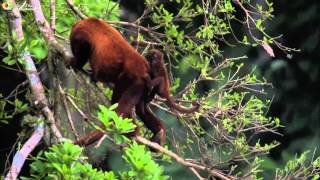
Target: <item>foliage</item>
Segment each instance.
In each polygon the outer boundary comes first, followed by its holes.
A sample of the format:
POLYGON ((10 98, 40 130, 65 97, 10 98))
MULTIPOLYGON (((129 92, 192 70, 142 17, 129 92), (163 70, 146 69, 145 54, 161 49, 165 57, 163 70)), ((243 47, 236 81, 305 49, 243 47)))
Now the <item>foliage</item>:
POLYGON ((123 134, 129 133, 134 131, 135 126, 132 121, 132 119, 127 118, 123 118, 117 114, 114 110, 117 106, 119 104, 115 104, 107 108, 103 105, 99 105, 100 111, 99 113, 98 111, 98 116, 99 120, 103 123, 104 127, 104 129, 102 129, 98 126, 96 126, 96 129, 100 129, 101 131, 105 131, 112 134, 114 140, 116 144, 120 144, 125 142, 129 140, 129 139, 124 136, 123 134))
POLYGON ((301 52, 287 54, 283 52, 275 50, 276 58, 272 59, 263 55, 266 53, 258 50, 260 49, 248 47, 241 49, 229 47, 225 50, 230 54, 236 54, 240 52, 249 53, 250 57, 246 64, 257 64, 257 73, 264 77, 272 84, 273 88, 266 91, 268 96, 273 99, 268 114, 269 116, 280 117, 283 127, 278 130, 284 135, 280 136, 273 136, 270 134, 264 134, 261 142, 269 142, 276 139, 281 145, 272 150, 268 156, 264 157, 263 174, 265 179, 270 179, 273 177, 275 168, 284 166, 287 162, 300 156, 301 152, 317 150, 313 153, 307 153, 307 164, 313 155, 316 157, 320 155, 319 146, 320 148, 319 123, 319 87, 320 82, 319 73, 320 68, 318 52, 317 48, 320 44, 319 39, 320 29, 314 26, 320 17, 316 10, 320 7, 319 1, 314 1, 307 3, 300 1, 290 4, 283 1, 274 1, 275 17, 266 29, 270 34, 283 34, 280 40, 288 46, 299 48, 301 52))
MULTIPOLYGON (((39 153, 36 157, 33 157, 33 163, 30 165, 31 169, 31 177, 22 177, 23 180, 36 179, 98 179, 114 180, 118 179, 115 172, 112 171, 106 172, 93 168, 92 165, 85 162, 87 157, 83 156, 83 149, 76 145, 74 145, 68 141, 65 141, 58 145, 54 145, 47 151, 39 153)), ((144 145, 139 145, 133 141, 130 145, 125 148, 123 158, 128 164, 128 171, 122 171, 119 175, 122 180, 129 179, 154 180, 164 180, 169 178, 162 175, 163 171, 163 167, 158 165, 152 158, 151 153, 147 151, 144 145)))
POLYGON ((131 141, 123 135, 133 131, 136 126, 132 123, 132 119, 125 118, 125 119, 120 116, 114 111, 118 104, 114 104, 108 108, 102 105, 99 105, 100 110, 98 113, 98 119, 102 122, 105 127, 102 129, 96 125, 95 127, 100 130, 112 135, 112 138, 110 138, 114 143, 118 145, 122 143, 129 143, 124 149, 124 153, 122 157, 128 164, 130 170, 126 171, 122 171, 120 174, 121 179, 130 179, 153 180, 164 180, 169 178, 163 175, 163 167, 158 165, 153 159, 151 154, 149 150, 146 150, 146 146, 137 144, 135 141, 131 141))
POLYGON ((135 142, 134 141, 131 145, 125 148, 123 157, 130 166, 130 171, 126 172, 122 172, 121 175, 122 179, 126 179, 157 180, 164 180, 170 178, 167 176, 163 176, 162 174, 164 169, 163 167, 158 165, 153 159, 151 154, 150 151, 147 151, 144 145, 140 145, 135 142))
POLYGON ((3 96, 0 92, 0 123, 8 124, 10 119, 15 115, 19 113, 21 113, 28 110, 29 108, 28 104, 27 104, 23 102, 18 99, 17 98, 12 101, 6 99, 2 99, 3 97, 3 96), (8 106, 9 105, 13 106, 12 111, 10 111, 6 110, 6 106, 7 108, 8 106))
POLYGON ((35 179, 67 179, 65 180, 74 179, 94 179, 98 180, 102 179, 111 180, 116 180, 117 178, 113 172, 105 172, 95 169, 89 164, 84 162, 87 157, 81 156, 83 149, 67 141, 65 141, 58 145, 54 145, 48 149, 49 151, 39 153, 37 157, 33 157, 34 162, 30 165, 31 169, 31 177, 23 177, 22 180, 35 179))
POLYGON ((287 179, 292 177, 297 178, 306 178, 314 180, 320 179, 320 156, 315 159, 310 162, 312 163, 307 163, 307 154, 310 152, 305 152, 300 155, 300 157, 295 157, 295 159, 289 160, 283 169, 277 169, 275 178, 278 179, 287 179))
MULTIPOLYGON (((96 17, 101 18, 106 20, 110 20, 114 21, 119 19, 120 12, 119 10, 119 6, 118 4, 108 0, 90 1, 92 0, 74 0, 73 3, 89 17, 96 17)), ((78 20, 74 14, 69 12, 71 11, 70 10, 65 0, 57 0, 56 3, 56 18, 57 16, 56 25, 56 32, 61 35, 65 36, 69 36, 71 28, 74 23, 78 20)), ((49 7, 50 1, 48 0, 44 0, 43 3, 43 8, 45 9, 45 14, 48 18, 46 19, 49 19, 50 15, 50 11, 46 11, 49 7)))
POLYGON ((8 28, 8 23, 6 19, 4 18, 2 18, 4 13, 1 13, 0 11, 0 17, 1 15, 0 22, 0 44, 3 45, 5 43, 7 38, 8 38, 9 34, 8 31, 9 33, 8 28))
MULTIPOLYGON (((48 53, 48 49, 47 44, 37 29, 36 24, 33 20, 33 15, 28 6, 21 6, 24 7, 20 10, 26 12, 25 18, 23 20, 23 26, 25 30, 27 35, 23 41, 21 41, 17 44, 13 43, 15 39, 11 40, 6 38, 7 37, 6 30, 0 31, 2 32, 1 36, 5 37, 3 40, 7 39, 7 45, 6 49, 7 49, 8 56, 2 60, 7 64, 11 65, 15 64, 17 61, 23 64, 23 58, 24 52, 29 51, 32 56, 39 60, 44 59, 48 53)), ((100 0, 99 2, 87 0, 77 0, 73 2, 89 16, 93 16, 98 17, 105 19, 112 20, 118 20, 120 12, 118 4, 108 0, 100 0)), ((65 0, 57 0, 56 5, 56 15, 57 19, 56 24, 56 31, 58 35, 68 36, 69 33, 72 26, 78 19, 70 12, 65 0)), ((50 0, 44 0, 42 6, 44 10, 46 17, 50 18, 50 11, 45 11, 49 8, 50 0)), ((5 29, 7 23, 2 23, 5 20, 2 17, 0 21, 3 25, 0 28, 5 29)), ((0 42, 2 44, 5 42, 0 42)))
MULTIPOLYGON (((113 171, 105 172, 93 168, 92 165, 85 162, 87 157, 83 156, 83 150, 80 146, 74 145, 69 141, 65 141, 61 143, 62 144, 50 146, 49 151, 41 152, 35 157, 32 158, 33 162, 31 165, 31 172, 30 170, 31 177, 23 177, 24 180, 33 179, 101 179, 114 180, 118 179, 113 171)), ((130 179, 153 180, 164 180, 169 178, 162 175, 164 168, 156 163, 153 159, 151 154, 144 145, 140 145, 133 141, 132 142, 121 134, 131 132, 135 126, 131 123, 131 119, 123 119, 113 111, 118 105, 114 105, 108 108, 101 105, 98 114, 99 119, 106 125, 105 129, 110 131, 114 136, 113 140, 117 144, 123 143, 124 138, 128 144, 124 151, 123 158, 128 164, 128 171, 121 171, 119 175, 121 179, 130 179)))

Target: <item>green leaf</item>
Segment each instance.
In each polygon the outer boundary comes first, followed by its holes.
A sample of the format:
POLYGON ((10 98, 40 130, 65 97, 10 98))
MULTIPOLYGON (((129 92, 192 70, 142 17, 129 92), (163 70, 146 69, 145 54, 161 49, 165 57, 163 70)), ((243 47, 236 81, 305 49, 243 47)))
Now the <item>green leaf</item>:
POLYGON ((114 110, 118 107, 118 103, 116 103, 112 105, 109 107, 109 110, 113 111, 114 110))
POLYGON ((259 29, 263 28, 262 27, 262 20, 260 19, 259 18, 256 22, 256 27, 259 29))
POLYGON ((115 143, 116 144, 122 144, 124 141, 123 137, 121 136, 123 135, 118 134, 114 134, 113 139, 114 137, 115 143))
POLYGON ((15 64, 16 64, 16 60, 12 59, 10 59, 12 58, 8 56, 4 58, 3 57, 3 62, 8 65, 11 66, 15 64))

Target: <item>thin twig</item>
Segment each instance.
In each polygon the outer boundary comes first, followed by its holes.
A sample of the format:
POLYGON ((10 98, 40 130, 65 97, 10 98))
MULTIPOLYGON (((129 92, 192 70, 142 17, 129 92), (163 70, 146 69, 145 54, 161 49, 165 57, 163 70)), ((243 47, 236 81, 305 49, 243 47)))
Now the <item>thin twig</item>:
POLYGON ((205 178, 201 177, 201 176, 194 168, 190 167, 189 169, 192 171, 199 180, 205 180, 205 178))
POLYGON ((84 113, 83 112, 76 104, 71 97, 67 94, 66 95, 67 100, 74 106, 74 107, 79 113, 85 121, 88 120, 88 116, 84 113))
MULTIPOLYGON (((11 159, 9 159, 16 150, 18 146, 19 142, 21 142, 21 138, 19 136, 11 147, 7 147, 12 149, 10 149, 10 151, 6 156, 7 158, 4 166, 5 168, 3 172, 9 172, 10 168, 12 164, 11 163, 11 159)), ((5 149, 0 149, 3 150, 5 149)))
POLYGON ((18 90, 21 88, 27 85, 28 85, 29 81, 27 80, 24 81, 16 86, 15 89, 12 90, 10 94, 5 97, 6 100, 8 100, 12 97, 14 96, 15 97, 19 94, 23 92, 24 91, 26 91, 26 89, 24 89, 20 91, 18 90))
POLYGON ((105 134, 101 137, 103 138, 100 138, 98 142, 95 146, 95 148, 96 148, 100 147, 102 143, 107 137, 107 135, 105 134))
POLYGON ((78 132, 77 132, 72 120, 72 117, 68 107, 67 101, 66 100, 66 96, 64 91, 60 85, 58 85, 58 86, 61 96, 67 115, 67 118, 72 131, 73 131, 74 137, 75 135, 76 140, 78 140, 80 136, 79 136, 78 132))

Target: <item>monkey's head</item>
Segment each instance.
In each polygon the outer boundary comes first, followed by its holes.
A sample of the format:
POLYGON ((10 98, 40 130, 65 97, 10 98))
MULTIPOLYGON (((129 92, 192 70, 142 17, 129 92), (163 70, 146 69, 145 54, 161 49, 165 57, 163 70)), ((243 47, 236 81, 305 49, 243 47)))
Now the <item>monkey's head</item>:
POLYGON ((145 55, 147 56, 145 56, 148 62, 151 63, 156 63, 154 62, 162 61, 163 59, 163 53, 158 50, 154 49, 152 49, 145 55))

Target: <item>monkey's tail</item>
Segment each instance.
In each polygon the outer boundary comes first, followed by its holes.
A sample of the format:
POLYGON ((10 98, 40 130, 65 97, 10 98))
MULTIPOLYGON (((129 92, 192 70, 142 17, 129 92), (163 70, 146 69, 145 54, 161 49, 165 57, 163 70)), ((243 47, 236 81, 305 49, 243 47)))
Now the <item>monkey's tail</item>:
POLYGON ((98 130, 93 130, 95 131, 92 131, 87 135, 79 139, 78 141, 74 142, 74 144, 81 146, 87 146, 97 141, 103 137, 104 133, 98 130))
POLYGON ((198 110, 200 106, 200 103, 198 102, 192 102, 193 106, 188 108, 176 103, 174 100, 174 98, 170 97, 168 97, 167 100, 167 105, 173 108, 182 113, 192 113, 198 110))

